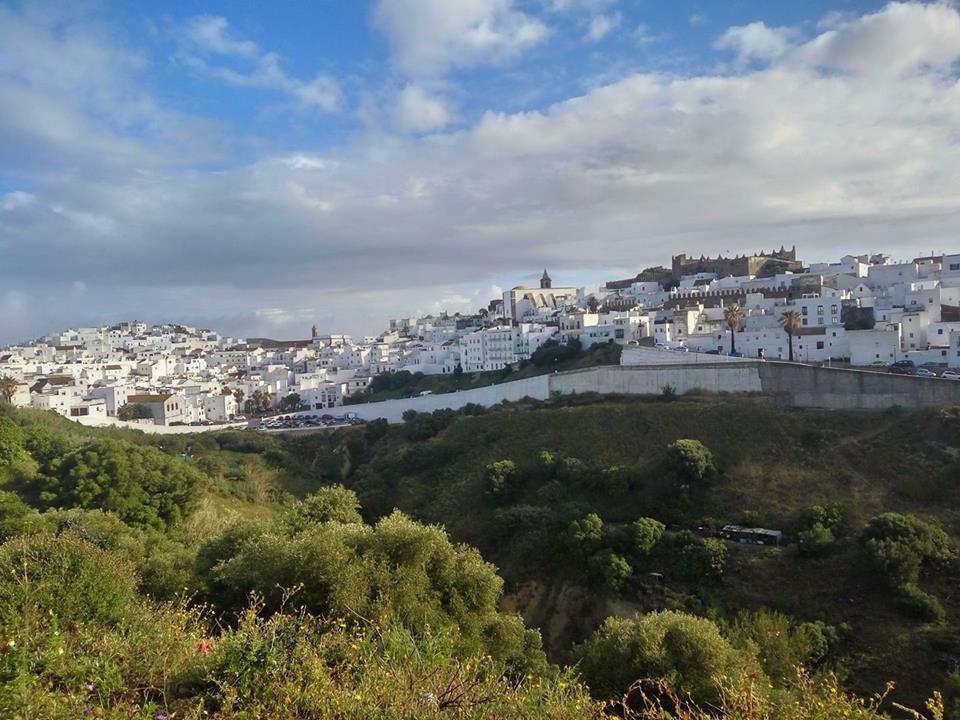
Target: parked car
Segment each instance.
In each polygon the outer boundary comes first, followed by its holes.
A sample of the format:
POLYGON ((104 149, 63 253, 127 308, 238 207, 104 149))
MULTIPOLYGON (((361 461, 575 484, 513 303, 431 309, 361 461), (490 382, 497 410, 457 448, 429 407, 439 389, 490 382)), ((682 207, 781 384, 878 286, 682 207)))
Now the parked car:
POLYGON ((947 369, 942 372, 941 377, 945 379, 960 380, 960 370, 951 369, 947 369))
POLYGON ((937 376, 936 372, 924 367, 920 367, 915 370, 915 375, 919 377, 930 378, 936 378, 937 376))
POLYGON ((882 360, 878 360, 871 363, 868 367, 875 368, 887 368, 888 364, 882 360))
POLYGON ((894 374, 912 375, 916 374, 916 367, 914 362, 910 360, 902 360, 893 363, 888 367, 888 372, 894 374))

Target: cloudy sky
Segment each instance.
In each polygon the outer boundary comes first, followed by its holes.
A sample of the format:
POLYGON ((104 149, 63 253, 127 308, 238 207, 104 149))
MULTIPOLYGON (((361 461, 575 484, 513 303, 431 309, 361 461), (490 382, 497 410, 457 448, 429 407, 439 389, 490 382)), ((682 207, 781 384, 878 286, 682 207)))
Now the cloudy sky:
POLYGON ((320 2, 7 2, 0 0, 0 344, 62 328, 132 318, 200 324, 243 335, 305 336, 314 322, 323 330, 373 334, 391 317, 436 310, 465 311, 484 305, 498 287, 534 281, 546 265, 558 283, 593 284, 669 260, 671 253, 741 252, 795 243, 804 260, 831 259, 847 252, 885 251, 899 257, 960 247, 960 14, 953 3, 598 0, 327 0, 320 2))

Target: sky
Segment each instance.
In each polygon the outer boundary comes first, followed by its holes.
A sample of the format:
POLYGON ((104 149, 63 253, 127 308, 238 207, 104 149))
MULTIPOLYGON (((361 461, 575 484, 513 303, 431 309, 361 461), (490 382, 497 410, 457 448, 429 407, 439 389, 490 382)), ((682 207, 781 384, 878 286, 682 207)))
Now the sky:
POLYGON ((887 252, 898 258, 960 249, 960 12, 953 2, 913 3, 729 0, 350 0, 127 3, 91 0, 0 2, 0 345, 66 328, 132 319, 200 325, 238 336, 305 337, 314 323, 323 332, 378 333, 390 318, 437 311, 475 312, 505 287, 535 283, 546 266, 557 285, 593 286, 669 260, 672 254, 742 253, 796 244, 801 259, 820 262, 848 253, 887 252))

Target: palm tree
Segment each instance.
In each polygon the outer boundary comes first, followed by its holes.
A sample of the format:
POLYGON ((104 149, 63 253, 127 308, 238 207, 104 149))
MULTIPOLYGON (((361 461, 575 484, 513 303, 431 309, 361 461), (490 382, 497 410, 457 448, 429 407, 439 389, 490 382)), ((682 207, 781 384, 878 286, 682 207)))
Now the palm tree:
POLYGON ((13 397, 16 392, 19 383, 15 378, 7 375, 0 377, 0 393, 6 402, 11 403, 13 397))
POLYGON ((237 407, 239 408, 243 407, 243 401, 245 396, 245 392, 241 389, 236 389, 233 393, 236 403, 237 407))
POLYGON ((735 334, 740 329, 744 315, 742 308, 737 303, 724 308, 724 319, 731 332, 731 355, 735 354, 736 350, 735 345, 735 334))
POLYGON ((800 312, 796 310, 786 310, 780 315, 779 323, 788 336, 789 350, 789 361, 793 362, 794 358, 792 340, 793 336, 802 327, 802 318, 800 312))

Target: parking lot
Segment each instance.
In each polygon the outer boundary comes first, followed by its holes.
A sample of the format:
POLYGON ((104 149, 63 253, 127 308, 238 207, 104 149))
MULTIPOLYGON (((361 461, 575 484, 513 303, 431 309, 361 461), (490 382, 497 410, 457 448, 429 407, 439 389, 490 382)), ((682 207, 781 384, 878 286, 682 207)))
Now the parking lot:
POLYGON ((313 429, 331 429, 361 425, 365 424, 365 421, 357 417, 355 413, 347 413, 335 415, 329 413, 284 415, 264 418, 251 422, 247 429, 265 431, 279 431, 313 429))

